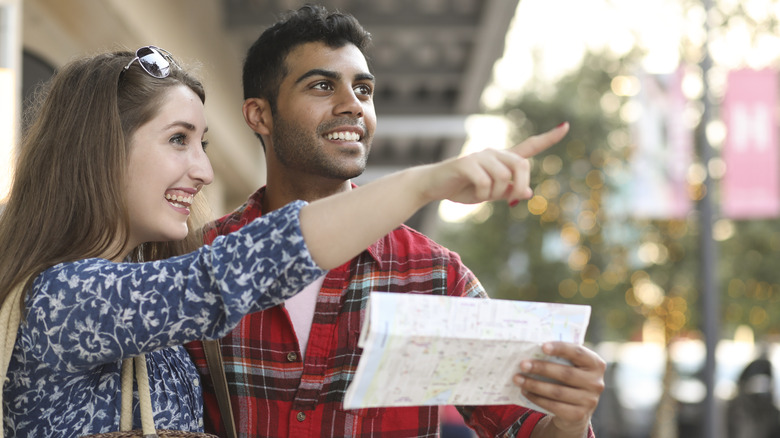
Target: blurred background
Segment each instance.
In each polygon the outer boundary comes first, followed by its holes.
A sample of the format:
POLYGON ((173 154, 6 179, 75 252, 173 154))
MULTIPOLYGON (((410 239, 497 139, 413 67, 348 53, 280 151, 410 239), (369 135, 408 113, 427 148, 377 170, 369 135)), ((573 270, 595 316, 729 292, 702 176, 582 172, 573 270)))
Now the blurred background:
MULTIPOLYGON (((379 124, 367 172, 355 182, 361 184, 393 170, 489 147, 502 148, 568 120, 572 129, 563 142, 533 160, 534 198, 511 209, 501 203, 466 206, 444 202, 422 211, 408 223, 458 252, 494 298, 586 304, 593 306, 587 342, 608 362, 607 386, 593 423, 598 437, 696 437, 715 438, 780 436, 778 368, 780 364, 780 180, 777 132, 777 69, 780 58, 780 0, 417 0, 329 0, 320 3, 354 14, 374 36, 371 65, 378 79, 376 101, 379 124)), ((6 195, 26 101, 37 86, 70 59, 99 51, 155 44, 170 51, 187 66, 196 66, 206 86, 211 158, 217 181, 207 191, 215 217, 233 209, 264 181, 262 149, 241 118, 240 66, 247 46, 282 12, 304 3, 295 0, 0 0, 0 200, 6 195)), ((447 414, 443 437, 460 435, 447 414)))

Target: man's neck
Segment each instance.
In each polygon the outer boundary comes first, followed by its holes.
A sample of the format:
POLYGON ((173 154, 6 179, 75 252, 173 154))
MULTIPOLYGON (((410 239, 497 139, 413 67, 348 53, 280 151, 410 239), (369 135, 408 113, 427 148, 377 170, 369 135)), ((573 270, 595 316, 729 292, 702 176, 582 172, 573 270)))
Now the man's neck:
POLYGON ((310 202, 336 194, 345 191, 351 190, 351 180, 340 181, 336 180, 322 179, 315 182, 308 178, 304 180, 277 182, 269 177, 265 191, 262 208, 264 213, 280 208, 289 203, 298 200, 302 200, 310 202))

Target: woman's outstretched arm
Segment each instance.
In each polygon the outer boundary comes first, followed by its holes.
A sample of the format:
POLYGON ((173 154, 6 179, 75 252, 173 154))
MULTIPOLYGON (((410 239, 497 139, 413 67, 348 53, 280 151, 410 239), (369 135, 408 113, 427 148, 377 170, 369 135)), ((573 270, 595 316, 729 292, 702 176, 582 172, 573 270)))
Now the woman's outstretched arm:
POLYGON ((343 264, 402 223, 423 206, 432 201, 446 199, 464 203, 474 203, 496 200, 506 200, 511 203, 532 197, 530 185, 530 163, 528 159, 560 141, 568 131, 568 124, 564 123, 549 131, 530 138, 508 150, 486 150, 462 157, 449 159, 435 164, 414 167, 388 175, 358 188, 312 202, 301 210, 301 227, 305 241, 314 261, 324 269, 330 269, 343 264))

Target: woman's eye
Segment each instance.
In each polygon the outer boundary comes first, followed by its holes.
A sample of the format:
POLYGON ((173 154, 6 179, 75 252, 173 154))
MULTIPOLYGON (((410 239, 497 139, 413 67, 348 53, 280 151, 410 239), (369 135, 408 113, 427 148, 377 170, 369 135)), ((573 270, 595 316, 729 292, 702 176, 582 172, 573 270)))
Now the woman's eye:
POLYGON ((186 142, 186 135, 180 134, 176 134, 171 137, 169 141, 172 143, 180 145, 184 145, 186 142))
POLYGON ((209 144, 209 141, 207 140, 202 140, 201 142, 202 148, 205 152, 206 151, 209 144))

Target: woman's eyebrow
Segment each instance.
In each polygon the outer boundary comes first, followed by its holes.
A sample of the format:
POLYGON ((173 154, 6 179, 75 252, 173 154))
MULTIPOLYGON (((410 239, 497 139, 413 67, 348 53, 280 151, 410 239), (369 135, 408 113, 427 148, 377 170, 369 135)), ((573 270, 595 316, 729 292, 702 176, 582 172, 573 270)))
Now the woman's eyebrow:
POLYGON ((195 131, 196 129, 195 125, 191 123, 184 121, 175 121, 164 127, 166 130, 173 127, 177 127, 178 126, 190 131, 195 131))

